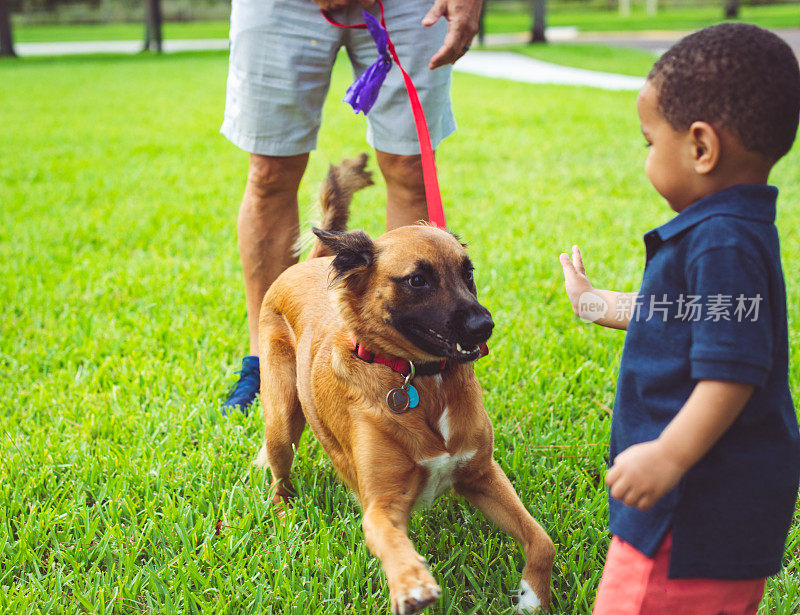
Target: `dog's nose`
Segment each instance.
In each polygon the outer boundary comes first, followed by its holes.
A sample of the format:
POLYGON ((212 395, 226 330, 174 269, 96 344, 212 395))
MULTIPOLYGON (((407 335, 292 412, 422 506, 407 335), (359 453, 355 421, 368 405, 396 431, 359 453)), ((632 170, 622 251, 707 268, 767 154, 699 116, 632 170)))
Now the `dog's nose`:
POLYGON ((490 338, 494 325, 491 315, 482 305, 480 310, 471 311, 467 316, 464 322, 464 330, 465 336, 469 342, 476 344, 484 342, 490 338))

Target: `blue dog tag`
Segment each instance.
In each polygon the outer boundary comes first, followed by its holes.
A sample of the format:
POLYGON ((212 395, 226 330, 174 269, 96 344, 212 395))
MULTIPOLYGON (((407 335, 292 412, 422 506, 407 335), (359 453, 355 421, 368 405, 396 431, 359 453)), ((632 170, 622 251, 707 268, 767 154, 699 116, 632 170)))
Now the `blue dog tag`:
POLYGON ((418 391, 416 390, 414 386, 409 384, 406 391, 409 397, 409 408, 414 408, 418 405, 420 400, 418 391))

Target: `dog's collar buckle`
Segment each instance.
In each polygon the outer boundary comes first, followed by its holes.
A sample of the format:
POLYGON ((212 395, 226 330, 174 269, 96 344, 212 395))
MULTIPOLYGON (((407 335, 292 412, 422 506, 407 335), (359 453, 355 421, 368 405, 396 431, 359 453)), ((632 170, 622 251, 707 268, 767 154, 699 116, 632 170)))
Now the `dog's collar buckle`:
POLYGON ((364 349, 361 345, 354 341, 355 347, 353 351, 356 357, 367 363, 373 363, 375 360, 375 353, 364 349))

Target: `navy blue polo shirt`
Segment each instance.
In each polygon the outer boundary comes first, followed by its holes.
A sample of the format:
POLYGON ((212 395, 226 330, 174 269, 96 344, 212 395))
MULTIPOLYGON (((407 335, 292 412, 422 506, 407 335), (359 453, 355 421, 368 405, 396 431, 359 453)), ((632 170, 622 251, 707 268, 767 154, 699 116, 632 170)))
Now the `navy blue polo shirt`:
POLYGON ((667 223, 645 234, 646 262, 640 290, 629 308, 631 317, 624 344, 612 421, 610 459, 632 445, 656 439, 685 403, 699 379, 710 379, 752 384, 757 388, 740 415, 704 458, 689 470, 678 486, 647 511, 640 511, 609 497, 611 532, 651 557, 671 528, 673 537, 669 576, 675 578, 754 579, 778 573, 795 505, 800 473, 800 437, 788 380, 788 346, 786 297, 775 218, 777 188, 764 185, 737 185, 699 200, 667 223))

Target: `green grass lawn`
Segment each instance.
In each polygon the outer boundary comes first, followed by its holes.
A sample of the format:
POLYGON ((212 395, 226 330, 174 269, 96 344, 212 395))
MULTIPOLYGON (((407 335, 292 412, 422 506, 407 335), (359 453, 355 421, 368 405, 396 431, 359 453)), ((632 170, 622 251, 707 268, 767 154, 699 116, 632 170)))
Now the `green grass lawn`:
MULTIPOLYGON (((548 13, 547 22, 548 26, 576 26, 582 31, 676 30, 691 30, 707 26, 722 20, 722 10, 718 7, 704 7, 672 8, 660 11, 656 17, 647 17, 643 7, 636 5, 630 17, 621 17, 617 11, 580 10, 555 10, 548 13)), ((26 42, 113 40, 135 40, 143 37, 143 25, 138 23, 29 25, 20 23, 14 29, 15 41, 26 42)), ((490 4, 485 23, 487 33, 510 33, 523 32, 530 29, 530 18, 523 4, 512 4, 508 5, 490 4)), ((794 5, 744 6, 741 11, 741 19, 766 27, 800 27, 800 6, 794 5)), ((164 37, 176 39, 209 38, 228 38, 228 21, 197 21, 193 22, 165 22, 164 27, 164 37)))
MULTIPOLYGON (((311 433, 304 436, 294 465, 300 503, 286 522, 274 518, 265 495, 266 473, 250 465, 262 437, 259 412, 220 421, 217 409, 245 347, 247 330, 234 227, 248 159, 217 133, 223 111, 226 53, 0 61, 0 160, 0 303, 0 459, 0 613, 181 613, 368 614, 388 612, 385 578, 364 544, 359 512, 311 433)), ((671 217, 668 209, 649 185, 642 170, 645 154, 633 94, 567 87, 526 85, 458 74, 452 92, 460 129, 439 151, 440 178, 450 226, 470 243, 479 293, 497 322, 490 355, 476 365, 496 434, 496 456, 528 507, 554 539, 558 550, 553 580, 556 614, 589 614, 608 542, 606 494, 602 479, 622 334, 575 322, 563 292, 558 253, 580 242, 592 280, 602 287, 635 290, 644 260, 641 234, 671 217)), ((514 542, 459 499, 447 495, 413 518, 409 533, 444 590, 435 614, 511 614, 510 593, 518 586, 523 557, 514 542)), ((311 202, 328 163, 364 150, 364 122, 339 101, 351 79, 346 66, 336 68, 322 134, 299 195, 304 212, 311 202)), ((778 225, 782 234, 793 356, 800 352, 800 273, 795 265, 800 231, 800 147, 778 165, 772 179, 782 188, 778 225)), ((769 581, 762 614, 800 611, 800 515, 789 539, 784 572, 769 581)), ((356 195, 352 225, 379 235, 383 221, 383 192, 380 184, 356 195)), ((794 361, 790 380, 797 391, 800 362, 794 361)))

